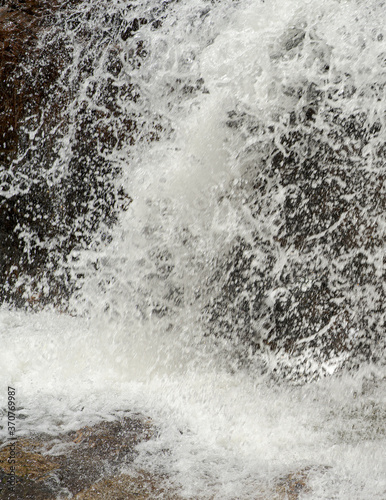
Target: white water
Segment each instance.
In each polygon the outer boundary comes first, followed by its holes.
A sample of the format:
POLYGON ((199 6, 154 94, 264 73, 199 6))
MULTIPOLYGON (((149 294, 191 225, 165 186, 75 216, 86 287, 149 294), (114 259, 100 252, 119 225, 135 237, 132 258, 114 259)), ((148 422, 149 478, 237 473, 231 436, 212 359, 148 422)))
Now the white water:
MULTIPOLYGON (((304 499, 386 499, 386 371, 382 366, 362 366, 359 371, 345 372, 300 386, 272 382, 261 370, 261 364, 271 369, 280 361, 273 355, 240 369, 231 354, 234 346, 225 341, 219 344, 204 335, 199 312, 212 293, 207 281, 219 258, 239 235, 251 241, 256 226, 270 238, 276 214, 268 211, 258 220, 251 216, 237 191, 239 179, 249 173, 245 150, 255 142, 252 132, 248 138, 225 127, 227 113, 235 109, 270 124, 277 110, 291 109, 291 100, 280 92, 281 87, 321 79, 318 65, 328 56, 332 74, 350 69, 356 84, 366 86, 370 73, 378 80, 385 78, 376 65, 386 48, 377 37, 385 24, 383 8, 377 2, 303 1, 280 0, 273 2, 223 2, 202 15, 208 4, 197 1, 171 6, 160 30, 144 29, 141 34, 147 42, 150 55, 138 70, 127 69, 145 97, 137 106, 148 122, 161 116, 166 130, 160 142, 138 145, 113 153, 114 160, 125 167, 124 185, 134 201, 115 230, 112 244, 103 249, 78 251, 73 271, 85 273, 82 290, 71 301, 72 316, 50 311, 31 314, 4 309, 0 310, 0 407, 5 408, 8 384, 16 388, 17 404, 25 418, 17 419, 18 436, 38 431, 61 432, 129 411, 139 411, 152 418, 160 434, 140 447, 136 465, 167 473, 187 498, 248 499, 267 493, 269 499, 277 479, 310 466, 309 491, 301 493, 304 499), (301 58, 280 55, 289 31, 305 25, 318 42, 308 41, 301 58), (203 79, 208 92, 190 96, 169 90, 177 78, 203 79), (156 312, 163 306, 169 311, 162 316, 156 312), (98 261, 98 272, 90 263, 98 261)), ((341 105, 377 111, 383 104, 365 97, 341 105)), ((321 372, 333 373, 340 356, 324 368, 321 372)), ((283 195, 278 191, 272 203, 280 204, 283 195)), ((278 268, 286 257, 278 255, 278 268)), ((112 8, 123 4, 116 0, 112 8)))
POLYGON ((175 338, 165 337, 163 342, 152 338, 149 331, 133 339, 125 328, 112 331, 93 322, 47 313, 31 316, 3 310, 1 314, 2 338, 2 355, 1 360, 2 390, 1 405, 5 405, 8 384, 16 388, 19 412, 28 418, 17 420, 18 436, 41 431, 62 432, 128 411, 139 411, 151 417, 161 431, 157 437, 139 447, 138 465, 169 473, 188 498, 257 498, 259 492, 269 492, 278 478, 310 466, 314 467, 309 479, 310 493, 303 498, 341 498, 360 499, 385 498, 385 433, 385 393, 384 372, 369 366, 358 372, 299 387, 269 384, 264 377, 242 372, 232 374, 215 366, 210 358, 192 369, 175 338))

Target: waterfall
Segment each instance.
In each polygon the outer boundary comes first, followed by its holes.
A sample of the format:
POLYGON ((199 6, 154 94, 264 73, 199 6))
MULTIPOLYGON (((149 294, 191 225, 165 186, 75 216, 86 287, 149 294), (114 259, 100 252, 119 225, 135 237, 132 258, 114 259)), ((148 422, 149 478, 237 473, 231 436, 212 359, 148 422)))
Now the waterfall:
POLYGON ((19 124, 17 148, 4 149, 0 171, 2 232, 0 333, 2 346, 0 406, 6 401, 6 385, 15 386, 23 416, 19 432, 58 432, 132 410, 149 415, 159 428, 159 434, 138 448, 137 465, 169 474, 187 498, 256 498, 257 491, 268 491, 273 478, 307 467, 313 469, 304 498, 368 499, 385 497, 385 421, 385 124, 386 43, 384 3, 354 0, 271 0, 171 1, 83 0, 59 3, 40 28, 32 58, 20 67, 24 88, 44 89, 29 102, 19 124))

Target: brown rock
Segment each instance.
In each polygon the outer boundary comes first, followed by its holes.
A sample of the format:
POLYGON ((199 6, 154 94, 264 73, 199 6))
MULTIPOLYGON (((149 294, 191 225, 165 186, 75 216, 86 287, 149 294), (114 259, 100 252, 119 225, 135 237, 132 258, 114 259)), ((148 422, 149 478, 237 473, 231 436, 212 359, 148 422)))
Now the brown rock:
POLYGON ((122 465, 131 463, 136 455, 135 447, 141 440, 148 439, 152 435, 153 431, 150 421, 137 415, 110 422, 104 422, 53 438, 47 435, 39 435, 5 444, 0 452, 0 476, 5 486, 0 494, 0 498, 20 499, 31 498, 56 498, 57 494, 75 495, 97 483, 117 476, 122 465), (12 472, 16 482, 14 491, 8 488, 6 481, 11 479, 12 472), (12 471, 13 464, 9 461, 11 445, 13 449, 15 463, 12 471))
POLYGON ((166 478, 150 473, 143 471, 139 471, 133 476, 125 474, 101 481, 95 484, 75 497, 78 500, 94 500, 98 498, 105 500, 149 500, 157 498, 166 498, 169 500, 179 500, 181 497, 164 483, 166 478))

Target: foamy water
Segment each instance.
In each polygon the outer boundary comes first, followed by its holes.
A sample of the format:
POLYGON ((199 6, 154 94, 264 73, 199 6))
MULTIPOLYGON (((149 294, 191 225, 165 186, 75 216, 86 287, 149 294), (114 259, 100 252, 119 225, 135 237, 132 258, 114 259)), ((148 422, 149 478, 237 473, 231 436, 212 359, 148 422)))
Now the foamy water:
MULTIPOLYGON (((358 370, 334 372, 344 360, 345 354, 333 355, 324 367, 314 359, 315 372, 330 375, 303 386, 271 380, 270 372, 283 361, 283 353, 271 353, 259 358, 240 345, 247 361, 242 365, 234 356, 235 344, 206 337, 201 312, 213 292, 208 280, 222 256, 238 236, 253 242, 252 232, 259 230, 271 241, 276 213, 268 210, 260 218, 252 216, 244 200, 248 193, 237 189, 242 179, 250 175, 250 150, 257 141, 252 131, 246 136, 225 125, 233 110, 270 124, 279 110, 291 109, 293 102, 282 90, 307 80, 321 85, 319 66, 329 60, 330 76, 350 70, 356 85, 366 85, 373 77, 381 83, 385 77, 376 64, 386 47, 379 35, 385 24, 385 13, 377 2, 284 0, 261 2, 223 2, 213 5, 198 1, 171 5, 159 30, 146 27, 136 36, 146 39, 149 55, 139 69, 127 68, 127 75, 141 90, 143 98, 135 105, 148 123, 162 116, 164 131, 159 142, 138 144, 112 153, 111 158, 124 169, 123 185, 134 201, 115 229, 111 245, 74 252, 73 272, 81 274, 82 289, 70 300, 72 316, 54 311, 27 313, 0 309, 0 408, 6 408, 7 386, 15 387, 19 417, 17 421, 17 436, 40 431, 57 433, 131 411, 149 415, 160 430, 156 437, 140 445, 136 465, 167 473, 186 498, 255 499, 260 493, 270 495, 279 478, 310 467, 308 489, 300 498, 321 499, 386 499, 386 371, 382 365, 364 365, 358 370), (205 90, 186 95, 175 82, 204 80, 205 90), (301 28, 307 33, 300 57, 288 41, 301 28)), ((342 107, 379 112, 384 104, 365 95, 352 100, 342 99, 342 107)), ((280 205, 284 195, 277 191, 270 203, 280 205)), ((277 267, 284 266, 286 255, 277 255, 277 267)), ((114 0, 109 8, 118 9, 121 3, 114 0)), ((131 41, 122 49, 128 53, 131 41)))
POLYGON ((176 484, 188 498, 255 498, 259 492, 268 491, 280 477, 310 467, 310 493, 303 493, 304 498, 384 498, 386 485, 385 470, 385 373, 375 367, 365 367, 360 371, 298 387, 269 383, 264 376, 247 372, 230 373, 218 367, 203 354, 199 363, 193 366, 180 350, 178 339, 167 338, 163 344, 153 340, 146 334, 133 339, 128 331, 113 331, 83 320, 47 313, 28 315, 2 310, 1 317, 3 354, 1 358, 2 385, 1 406, 6 407, 7 384, 15 387, 20 418, 16 421, 18 436, 41 431, 56 433, 73 429, 128 411, 139 411, 151 417, 160 430, 159 436, 139 446, 138 465, 170 474, 176 484))

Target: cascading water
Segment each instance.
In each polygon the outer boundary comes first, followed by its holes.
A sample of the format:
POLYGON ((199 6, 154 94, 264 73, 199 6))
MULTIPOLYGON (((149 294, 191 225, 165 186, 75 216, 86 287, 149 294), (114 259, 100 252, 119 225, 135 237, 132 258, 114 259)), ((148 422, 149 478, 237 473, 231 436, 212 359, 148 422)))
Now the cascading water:
POLYGON ((306 0, 150 2, 81 1, 56 18, 61 30, 46 30, 41 42, 49 47, 63 46, 65 54, 52 95, 46 102, 47 125, 33 116, 24 126, 29 141, 16 163, 13 184, 2 193, 9 197, 43 183, 49 193, 48 233, 18 228, 33 257, 44 251, 47 272, 29 280, 20 274, 16 282, 26 296, 57 304, 35 313, 1 308, 0 405, 5 408, 7 385, 16 388, 23 419, 17 423, 20 436, 39 431, 57 433, 131 410, 149 415, 160 429, 156 437, 139 446, 136 465, 167 474, 186 498, 249 499, 269 494, 277 477, 311 467, 304 498, 386 499, 384 327, 385 131, 384 97, 386 44, 384 36, 385 15, 383 3, 329 0, 314 3, 306 0), (57 281, 65 291, 63 302, 53 298, 57 281))

